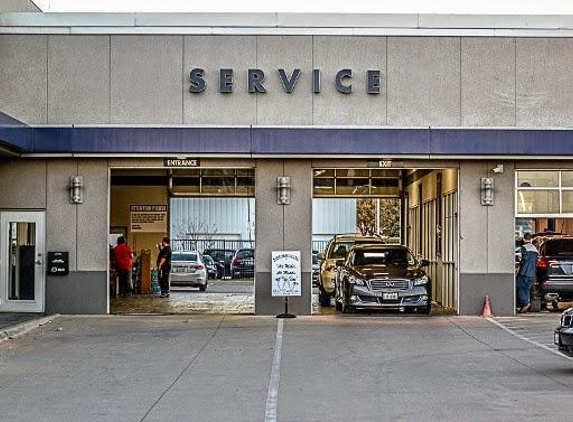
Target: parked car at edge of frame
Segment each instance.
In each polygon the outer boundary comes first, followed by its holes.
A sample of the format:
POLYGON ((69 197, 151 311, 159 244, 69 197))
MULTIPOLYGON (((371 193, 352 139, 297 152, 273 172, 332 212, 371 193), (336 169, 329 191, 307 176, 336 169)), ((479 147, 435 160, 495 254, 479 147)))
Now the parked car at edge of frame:
POLYGON ((358 243, 383 243, 383 239, 377 236, 365 236, 356 233, 352 234, 339 234, 330 239, 324 251, 318 254, 318 258, 320 261, 319 276, 319 302, 322 307, 326 307, 330 306, 331 298, 335 292, 335 281, 337 273, 337 267, 343 263, 346 258, 347 254, 351 247, 358 243))
POLYGON ((318 252, 313 250, 312 255, 312 286, 314 287, 318 287, 319 285, 319 273, 320 265, 318 257, 318 252))
POLYGON ((560 321, 560 325, 555 329, 554 334, 554 342, 557 346, 560 351, 565 354, 573 357, 573 308, 570 308, 563 312, 560 321))
POLYGON ((335 307, 345 313, 352 312, 357 309, 402 309, 406 312, 416 311, 420 313, 429 314, 431 310, 431 285, 430 280, 423 267, 428 266, 429 262, 425 260, 417 261, 407 247, 399 245, 367 244, 357 244, 351 249, 343 266, 338 269, 339 274, 336 282, 335 307))
POLYGON ((187 285, 193 287, 198 287, 200 291, 206 291, 208 283, 206 266, 202 259, 202 256, 196 250, 191 252, 175 252, 172 254, 170 278, 171 285, 187 285))
POLYGON ((231 272, 232 278, 237 278, 254 277, 254 255, 255 251, 251 248, 245 248, 243 249, 238 249, 235 253, 232 260, 231 265, 231 272))
POLYGON ((534 238, 534 242, 538 248, 539 254, 539 258, 537 264, 536 277, 532 291, 533 298, 541 301, 542 309, 547 303, 551 303, 553 310, 559 311, 559 301, 569 301, 573 300, 573 236, 563 235, 551 235, 549 236, 539 236, 534 238))
POLYGON ((230 249, 205 249, 202 253, 212 257, 217 265, 217 278, 222 279, 231 275, 231 264, 233 257, 235 251, 230 249))
POLYGON ((209 255, 203 254, 202 257, 205 263, 206 268, 207 270, 208 278, 213 279, 217 278, 217 266, 215 262, 211 256, 209 255))

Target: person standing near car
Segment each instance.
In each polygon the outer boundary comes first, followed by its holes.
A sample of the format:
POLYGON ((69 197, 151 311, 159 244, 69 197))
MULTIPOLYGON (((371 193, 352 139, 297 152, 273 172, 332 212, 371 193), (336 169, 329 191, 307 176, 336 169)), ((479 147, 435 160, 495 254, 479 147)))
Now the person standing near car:
POLYGON ((172 254, 170 246, 170 241, 169 237, 163 237, 160 248, 160 251, 157 258, 157 267, 159 274, 159 281, 161 289, 161 293, 160 297, 164 298, 168 298, 170 295, 170 284, 169 280, 171 267, 171 258, 172 254))
POLYGON ((126 297, 131 294, 130 280, 133 267, 133 254, 131 248, 126 245, 126 241, 124 236, 119 236, 117 240, 117 244, 114 248, 114 259, 118 275, 120 291, 121 297, 126 297))
POLYGON ((523 244, 521 248, 521 259, 516 279, 517 304, 519 307, 519 313, 524 313, 529 311, 531 307, 530 300, 530 294, 535 275, 538 257, 538 250, 532 243, 532 237, 531 233, 525 233, 523 237, 523 244))

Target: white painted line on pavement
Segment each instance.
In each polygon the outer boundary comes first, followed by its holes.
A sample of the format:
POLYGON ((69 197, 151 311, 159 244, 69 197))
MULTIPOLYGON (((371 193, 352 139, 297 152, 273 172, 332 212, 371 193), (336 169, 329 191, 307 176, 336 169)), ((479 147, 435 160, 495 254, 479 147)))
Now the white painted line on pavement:
POLYGON ((277 329, 274 350, 272 368, 267 397, 265 415, 265 422, 277 422, 278 394, 280 382, 281 363, 283 328, 284 321, 280 319, 278 320, 277 329))
POLYGON ((573 360, 572 358, 561 353, 557 350, 535 341, 528 338, 504 326, 504 325, 492 318, 485 318, 489 321, 500 328, 514 336, 518 338, 550 352, 561 357, 569 360, 573 360))

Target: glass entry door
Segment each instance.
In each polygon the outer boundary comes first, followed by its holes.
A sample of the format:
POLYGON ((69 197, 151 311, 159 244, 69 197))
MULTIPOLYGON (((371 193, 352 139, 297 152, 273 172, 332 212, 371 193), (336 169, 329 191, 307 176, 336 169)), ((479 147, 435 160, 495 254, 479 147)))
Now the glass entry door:
POLYGON ((19 312, 44 312, 44 212, 0 212, 0 311, 19 312))

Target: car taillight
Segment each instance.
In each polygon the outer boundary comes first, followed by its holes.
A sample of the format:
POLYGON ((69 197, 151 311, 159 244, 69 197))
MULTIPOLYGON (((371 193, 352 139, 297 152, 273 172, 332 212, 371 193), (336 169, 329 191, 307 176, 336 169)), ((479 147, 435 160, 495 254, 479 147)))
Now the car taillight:
POLYGON ((232 263, 234 264, 232 265, 239 265, 243 263, 244 262, 240 259, 234 259, 232 263))
POLYGON ((198 270, 203 270, 205 267, 202 265, 197 265, 196 268, 198 270))
POLYGON ((546 259, 540 259, 537 264, 537 267, 543 269, 545 269, 549 267, 549 261, 546 259))

